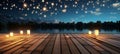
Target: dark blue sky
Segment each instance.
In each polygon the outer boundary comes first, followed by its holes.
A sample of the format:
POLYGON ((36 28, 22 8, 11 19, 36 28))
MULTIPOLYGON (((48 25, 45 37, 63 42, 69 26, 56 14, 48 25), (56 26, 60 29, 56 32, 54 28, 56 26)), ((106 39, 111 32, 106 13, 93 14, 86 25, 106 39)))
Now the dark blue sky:
POLYGON ((0 14, 2 15, 6 15, 14 17, 15 19, 22 20, 31 20, 39 22, 43 21, 48 22, 54 22, 56 23, 60 21, 65 22, 77 22, 81 21, 83 22, 87 22, 94 21, 92 22, 99 21, 103 21, 101 22, 108 21, 119 21, 120 19, 120 0, 0 0, 0 14))

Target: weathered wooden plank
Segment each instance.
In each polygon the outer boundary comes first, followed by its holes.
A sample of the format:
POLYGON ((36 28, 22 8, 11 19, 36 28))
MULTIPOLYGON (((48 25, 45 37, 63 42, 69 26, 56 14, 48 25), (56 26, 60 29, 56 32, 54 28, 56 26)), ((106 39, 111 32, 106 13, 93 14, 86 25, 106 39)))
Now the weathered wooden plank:
MULTIPOLYGON (((14 54, 17 51, 18 52, 17 50, 20 49, 23 46, 33 41, 34 41, 34 38, 30 39, 28 41, 25 41, 25 43, 23 43, 23 44, 19 45, 11 49, 12 49, 5 52, 4 54, 11 54, 12 53, 14 54), (14 51, 15 51, 15 52, 14 51), (14 53, 13 53, 14 52, 14 53)), ((20 54, 21 52, 20 50, 19 53, 16 53, 16 54, 20 54)), ((41 37, 37 37, 37 38, 41 38, 41 37)))
POLYGON ((99 50, 101 54, 119 54, 119 53, 113 50, 108 47, 105 46, 100 43, 95 39, 89 38, 84 36, 86 39, 94 43, 96 45, 101 47, 102 48, 103 48, 103 49, 98 48, 98 47, 95 46, 96 50, 99 50), (106 50, 102 50, 104 49, 105 49, 106 50), (90 40, 90 39, 91 39, 92 40, 90 40))
POLYGON ((8 47, 21 41, 23 41, 23 39, 21 39, 19 40, 14 42, 10 44, 5 45, 0 47, 0 49, 2 49, 6 47, 8 47))
POLYGON ((21 54, 31 54, 34 49, 38 47, 39 43, 40 45, 42 41, 43 42, 44 39, 48 37, 48 35, 43 36, 45 35, 43 35, 41 39, 40 37, 37 41, 34 42, 32 46, 31 46, 21 54))
POLYGON ((92 42, 96 42, 94 41, 90 41, 91 38, 88 38, 88 36, 82 36, 85 37, 81 39, 85 40, 88 44, 93 45, 92 47, 94 48, 102 54, 109 54, 111 53, 107 51, 95 44, 92 42), (88 39, 89 39, 89 40, 88 41, 88 39))
POLYGON ((23 43, 24 43, 24 41, 20 41, 22 42, 19 42, 6 48, 2 49, 0 52, 2 52, 2 53, 15 47, 23 43))
POLYGON ((70 54, 70 51, 67 43, 63 34, 61 34, 61 49, 62 47, 61 51, 62 49, 62 54, 70 54))
POLYGON ((42 53, 43 54, 52 54, 53 49, 56 37, 55 35, 57 34, 53 34, 53 36, 51 37, 53 37, 50 41, 46 46, 42 53))
POLYGON ((87 50, 88 54, 100 54, 98 53, 103 54, 120 54, 120 43, 119 41, 120 39, 117 37, 111 34, 110 33, 110 37, 108 36, 109 34, 105 35, 107 34, 103 34, 102 36, 97 37, 97 39, 94 39, 90 37, 86 36, 86 34, 67 34, 69 35, 65 34, 61 34, 63 35, 57 34, 58 35, 54 34, 50 34, 48 37, 41 39, 43 35, 44 38, 44 35, 46 36, 46 34, 44 34, 43 33, 41 37, 37 36, 26 37, 28 38, 25 40, 22 38, 18 36, 15 36, 16 40, 15 38, 13 41, 12 40, 12 39, 10 40, 4 39, 0 40, 1 43, 5 45, 3 46, 4 45, 0 45, 0 53, 9 54, 22 54, 20 53, 24 52, 24 54, 49 54, 47 53, 52 54, 76 54, 80 53, 82 54, 86 54, 85 50, 86 52, 87 50), (7 44, 5 44, 1 41, 3 41, 7 44), (119 40, 115 40, 116 39, 117 39, 119 40), (8 40, 6 41, 4 40, 8 40), (12 41, 10 42, 8 41, 12 41))
POLYGON ((1 47, 3 43, 12 42, 15 40, 11 40, 8 38, 2 38, 5 40, 0 40, 0 45, 1 47))
MULTIPOLYGON (((102 54, 108 54, 110 53, 104 50, 104 49, 93 43, 95 41, 90 41, 87 39, 85 39, 89 36, 82 36, 86 38, 80 38, 83 39, 85 41, 95 49, 101 53, 102 54)), ((89 39, 90 39, 90 38, 89 37, 89 39)))
MULTIPOLYGON (((26 50, 26 46, 24 47, 24 45, 26 45, 31 42, 34 41, 35 39, 42 38, 41 36, 35 36, 39 34, 34 35, 34 36, 32 35, 31 37, 29 37, 29 40, 23 40, 26 41, 27 41, 19 46, 15 47, 15 49, 17 49, 17 50, 14 51, 12 54, 21 54, 23 51, 26 50), (18 47, 19 49, 17 49, 18 47), (20 47, 20 48, 19 47, 20 47)), ((12 50, 14 50, 14 48, 8 52, 12 52, 12 50)))
POLYGON ((38 46, 32 53, 33 54, 42 54, 43 50, 52 38, 51 34, 38 46))
POLYGON ((117 45, 119 44, 114 42, 114 41, 106 39, 97 39, 99 40, 107 43, 116 47, 120 48, 120 45, 117 45))
POLYGON ((101 34, 97 37, 99 38, 103 38, 106 39, 111 38, 120 39, 120 36, 119 36, 112 34, 101 34))
POLYGON ((74 35, 74 36, 85 48, 92 54, 100 54, 98 51, 93 48, 94 44, 92 44, 89 42, 85 40, 84 41, 82 36, 78 36, 74 35))
POLYGON ((40 38, 39 42, 38 40, 37 43, 33 44, 29 49, 28 47, 28 51, 32 51, 40 44, 41 44, 42 41, 47 38, 49 34, 48 34, 43 37, 45 38, 40 38))
MULTIPOLYGON (((78 39, 72 38, 71 38, 74 43, 77 47, 81 53, 82 54, 90 54, 86 48, 82 45, 80 44, 82 43, 78 43, 80 42, 76 40, 78 39)), ((71 36, 70 34, 69 36, 71 36)))
POLYGON ((8 50, 9 50, 14 47, 22 43, 23 41, 23 39, 21 39, 17 41, 4 46, 1 46, 0 49, 0 53, 2 53, 8 50))
POLYGON ((80 52, 79 51, 70 38, 74 38, 72 37, 73 36, 65 35, 68 45, 72 54, 80 54, 80 52))
POLYGON ((55 39, 55 44, 53 49, 53 53, 51 54, 61 54, 61 53, 60 49, 61 51, 60 44, 60 34, 57 34, 56 41, 55 39))
MULTIPOLYGON (((22 47, 18 49, 11 54, 20 54, 29 47, 32 45, 27 46, 28 44, 29 43, 35 40, 35 39, 42 38, 42 36, 36 36, 40 34, 37 34, 35 35, 28 40, 24 40, 26 41, 30 41, 29 42, 24 45, 20 46, 22 47), (31 39, 32 40, 30 40, 30 39, 31 39)), ((41 33, 41 35, 42 35, 42 34, 41 33)))
POLYGON ((14 37, 10 37, 10 38, 8 38, 9 40, 6 40, 6 37, 5 40, 2 41, 5 41, 5 42, 1 43, 0 44, 4 44, 4 43, 7 43, 6 44, 0 47, 1 50, 2 48, 8 47, 17 43, 17 42, 24 41, 24 39, 23 38, 22 39, 20 37, 24 37, 24 36, 14 36, 14 37), (5 41, 6 40, 6 41, 5 41), (7 42, 6 42, 7 41, 7 42), (12 42, 11 41, 12 41, 12 42))

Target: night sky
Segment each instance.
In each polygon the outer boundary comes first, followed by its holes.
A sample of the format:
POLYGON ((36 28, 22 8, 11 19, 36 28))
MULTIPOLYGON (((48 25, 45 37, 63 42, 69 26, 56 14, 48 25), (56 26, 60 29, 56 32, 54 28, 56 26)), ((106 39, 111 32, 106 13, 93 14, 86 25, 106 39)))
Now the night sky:
POLYGON ((80 22, 80 21, 84 22, 88 22, 93 21, 93 22, 100 21, 104 22, 105 21, 119 21, 120 19, 120 0, 0 0, 0 15, 4 15, 13 17, 14 18, 19 20, 32 21, 40 22, 43 21, 48 22, 52 22, 57 23, 61 21, 62 22, 80 22))

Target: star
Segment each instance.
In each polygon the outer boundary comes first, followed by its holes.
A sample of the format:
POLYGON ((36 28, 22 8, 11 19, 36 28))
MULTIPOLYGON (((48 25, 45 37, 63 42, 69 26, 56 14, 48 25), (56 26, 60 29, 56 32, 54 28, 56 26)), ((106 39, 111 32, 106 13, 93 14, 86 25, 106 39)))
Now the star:
POLYGON ((54 3, 51 3, 52 6, 54 6, 54 3))
POLYGON ((43 0, 42 0, 42 2, 46 2, 43 0))
POLYGON ((24 16, 28 16, 28 14, 24 14, 24 16))
POLYGON ((23 3, 23 7, 26 8, 27 8, 28 4, 27 6, 27 3, 23 3))
POLYGON ((69 6, 65 5, 64 4, 64 8, 67 8, 69 6))
POLYGON ((44 11, 47 11, 47 8, 45 7, 44 6, 42 10, 44 11))
POLYGON ((46 16, 48 15, 43 15, 44 18, 48 17, 46 16))
POLYGON ((63 9, 62 12, 64 13, 68 10, 65 9, 63 9))
POLYGON ((36 6, 36 9, 40 9, 39 6, 36 6))

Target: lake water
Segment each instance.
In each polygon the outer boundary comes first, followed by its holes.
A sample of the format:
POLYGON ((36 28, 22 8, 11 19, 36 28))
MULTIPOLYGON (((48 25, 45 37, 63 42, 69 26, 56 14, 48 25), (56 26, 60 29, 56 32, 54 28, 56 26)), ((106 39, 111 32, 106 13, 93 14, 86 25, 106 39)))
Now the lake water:
MULTIPOLYGON (((89 30, 88 29, 78 30, 77 29, 73 30, 65 30, 67 29, 61 30, 56 29, 50 30, 46 30, 36 29, 38 30, 34 30, 34 32, 39 33, 88 33, 89 30)), ((119 35, 120 31, 116 30, 100 30, 100 33, 112 33, 110 34, 114 33, 112 34, 118 33, 119 35)), ((94 33, 94 30, 90 30, 93 31, 94 33)))
MULTIPOLYGON (((76 30, 78 29, 70 30, 65 29, 63 30, 53 29, 49 30, 51 29, 44 30, 40 29, 35 29, 30 31, 33 33, 88 33, 89 30, 88 29, 76 30)), ((116 30, 102 30, 101 28, 100 33, 104 33, 109 34, 107 33, 116 34, 120 34, 120 31, 116 30)), ((2 29, 4 30, 0 30, 0 33, 9 33, 10 31, 14 32, 19 33, 19 30, 10 30, 2 29)), ((92 30, 93 32, 95 31, 93 30, 92 30)), ((24 31, 26 31, 25 29, 24 31)))
MULTIPOLYGON (((33 33, 88 33, 89 30, 88 29, 76 30, 78 29, 71 30, 63 29, 65 30, 53 29, 49 30, 51 29, 44 30, 40 29, 35 29, 30 31, 33 33)), ((116 34, 120 34, 120 31, 116 30, 102 30, 101 28, 100 33, 104 33, 109 34, 107 33, 116 34)), ((5 30, 0 30, 0 33, 9 33, 10 31, 14 32, 19 33, 19 30, 9 30, 3 29, 5 30)), ((93 32, 95 31, 93 30, 92 30, 93 32)), ((24 31, 26 31, 25 29, 24 31)))

